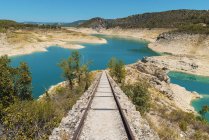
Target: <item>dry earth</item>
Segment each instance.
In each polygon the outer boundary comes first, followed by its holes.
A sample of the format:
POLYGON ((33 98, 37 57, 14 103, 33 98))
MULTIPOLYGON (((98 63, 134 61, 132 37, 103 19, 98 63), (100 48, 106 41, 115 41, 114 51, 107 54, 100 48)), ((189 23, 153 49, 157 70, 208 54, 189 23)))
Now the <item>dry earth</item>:
POLYGON ((60 30, 31 30, 33 31, 25 30, 19 30, 17 31, 13 31, 6 33, 0 33, 0 56, 5 55, 13 56, 16 55, 29 54, 35 52, 42 52, 47 51, 47 47, 52 46, 59 46, 64 48, 75 49, 80 49, 85 47, 77 44, 75 43, 106 43, 106 41, 107 40, 96 37, 84 34, 85 33, 79 33, 74 31, 60 30))

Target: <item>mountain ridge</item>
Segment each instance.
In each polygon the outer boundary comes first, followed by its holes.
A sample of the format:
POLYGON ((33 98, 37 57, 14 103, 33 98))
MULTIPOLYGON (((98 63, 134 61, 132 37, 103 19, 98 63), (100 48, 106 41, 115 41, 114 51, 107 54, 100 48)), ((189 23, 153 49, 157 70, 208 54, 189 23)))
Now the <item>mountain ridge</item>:
POLYGON ((184 26, 188 24, 198 24, 202 23, 206 25, 207 27, 209 24, 209 11, 207 10, 190 10, 182 9, 180 10, 175 10, 160 12, 148 13, 132 15, 127 17, 122 18, 110 19, 106 19, 99 17, 93 18, 89 20, 78 26, 78 27, 97 28, 106 28, 106 29, 119 27, 124 29, 137 28, 178 28, 184 26))

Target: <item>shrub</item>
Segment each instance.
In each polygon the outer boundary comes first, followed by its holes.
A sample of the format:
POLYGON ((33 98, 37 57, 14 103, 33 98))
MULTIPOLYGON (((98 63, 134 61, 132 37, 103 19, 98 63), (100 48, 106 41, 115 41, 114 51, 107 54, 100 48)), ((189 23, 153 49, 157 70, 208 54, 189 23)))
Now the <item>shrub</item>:
POLYGON ((179 121, 179 126, 181 130, 185 132, 186 130, 187 132, 187 127, 188 125, 186 121, 181 121, 180 123, 179 121))
POLYGON ((169 127, 164 124, 162 124, 160 129, 158 130, 158 134, 161 140, 175 140, 179 139, 178 131, 177 133, 176 130, 171 127, 169 127))
POLYGON ((47 134, 48 136, 51 132, 52 128, 54 128, 60 121, 63 113, 59 112, 59 110, 56 110, 56 108, 52 102, 48 102, 28 101, 24 101, 20 102, 17 102, 4 110, 3 112, 4 114, 3 120, 3 124, 6 130, 5 133, 7 139, 26 139, 24 138, 31 139, 47 139, 47 134))
POLYGON ((128 98, 129 96, 133 102, 136 106, 137 110, 139 110, 143 115, 146 112, 148 112, 150 108, 150 95, 148 90, 149 84, 148 86, 147 82, 137 82, 137 83, 125 85, 122 87, 123 91, 127 94, 128 98))
POLYGON ((196 131, 192 137, 192 139, 197 140, 208 140, 209 139, 208 135, 207 135, 201 131, 196 131))
POLYGON ((124 62, 122 60, 118 60, 115 58, 111 58, 108 64, 108 66, 110 70, 110 74, 113 78, 114 79, 117 81, 115 82, 122 83, 124 82, 126 73, 125 68, 124 62))
POLYGON ((7 108, 3 110, 3 116, 2 121, 5 129, 4 136, 7 139, 15 139, 19 140, 28 139, 48 139, 48 137, 51 133, 54 128, 58 126, 62 118, 63 118, 76 102, 78 99, 82 94, 85 86, 83 85, 82 85, 72 91, 67 87, 63 87, 59 86, 60 87, 56 88, 55 94, 46 96, 37 101, 18 101, 11 105, 7 108))

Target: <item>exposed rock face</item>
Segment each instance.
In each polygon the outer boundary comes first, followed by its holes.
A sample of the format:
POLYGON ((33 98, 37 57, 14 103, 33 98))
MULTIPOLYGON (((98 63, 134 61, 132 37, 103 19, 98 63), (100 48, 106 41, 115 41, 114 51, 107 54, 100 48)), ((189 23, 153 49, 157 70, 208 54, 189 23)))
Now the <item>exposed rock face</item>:
POLYGON ((166 68, 161 68, 155 65, 156 64, 148 63, 144 63, 140 61, 138 61, 138 62, 129 66, 133 69, 135 69, 139 72, 143 74, 139 75, 142 77, 140 78, 146 79, 150 82, 149 83, 160 91, 164 93, 165 93, 165 95, 171 99, 173 99, 173 94, 172 90, 171 90, 169 85, 170 81, 170 79, 167 74, 167 72, 168 72, 166 68))
MULTIPOLYGON (((167 75, 167 68, 162 68, 162 69, 155 65, 156 64, 148 63, 144 63, 138 62, 138 64, 136 66, 137 70, 141 71, 141 72, 155 76, 161 81, 166 81, 164 82, 169 83, 170 81, 169 77, 167 75)), ((149 58, 144 58, 142 62, 149 62, 149 60, 148 60, 149 58)))
POLYGON ((163 69, 169 69, 169 70, 182 72, 199 75, 205 76, 209 76, 209 59, 206 57, 189 56, 181 55, 164 55, 162 56, 158 56, 145 58, 144 57, 143 62, 148 63, 146 62, 151 63, 157 66, 162 68, 163 69))
POLYGON ((149 48, 150 48, 158 52, 165 53, 176 54, 181 55, 185 54, 190 55, 196 55, 209 56, 209 35, 199 34, 193 34, 179 33, 175 32, 175 33, 170 32, 172 33, 167 32, 169 33, 164 33, 159 35, 154 43, 149 44, 149 48))
POLYGON ((163 67, 157 63, 155 63, 152 61, 150 61, 150 58, 146 58, 142 60, 144 61, 138 61, 137 63, 130 65, 126 67, 127 73, 128 77, 127 75, 126 81, 129 82, 134 82, 136 81, 138 76, 143 79, 145 79, 155 88, 161 92, 171 100, 174 101, 176 106, 182 110, 186 111, 187 112, 195 112, 194 108, 190 105, 191 101, 194 99, 202 97, 199 94, 192 92, 187 91, 186 89, 178 85, 170 83, 170 79, 167 74, 168 70, 166 67, 163 67))

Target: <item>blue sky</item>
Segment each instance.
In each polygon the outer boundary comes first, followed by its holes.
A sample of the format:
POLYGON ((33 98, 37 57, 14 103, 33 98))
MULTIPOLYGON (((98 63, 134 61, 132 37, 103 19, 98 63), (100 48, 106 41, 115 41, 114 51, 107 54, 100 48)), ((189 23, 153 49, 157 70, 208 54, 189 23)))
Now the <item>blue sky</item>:
POLYGON ((69 22, 82 19, 89 19, 93 17, 115 18, 128 16, 134 14, 142 13, 147 12, 153 12, 169 10, 180 9, 202 9, 209 10, 209 0, 0 0, 0 19, 10 19, 18 21, 32 21, 55 22, 69 22))

